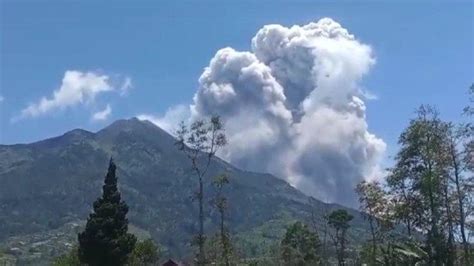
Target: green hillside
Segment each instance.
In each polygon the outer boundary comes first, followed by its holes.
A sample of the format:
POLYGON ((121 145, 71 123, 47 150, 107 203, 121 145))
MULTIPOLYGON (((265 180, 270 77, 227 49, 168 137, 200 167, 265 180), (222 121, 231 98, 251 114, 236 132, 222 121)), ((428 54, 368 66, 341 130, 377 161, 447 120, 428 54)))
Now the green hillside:
MULTIPOLYGON (((196 188, 196 182, 187 159, 175 146, 173 137, 152 123, 133 118, 128 120, 120 120, 95 133, 78 129, 68 132, 61 136, 30 144, 0 145, 0 235, 0 242, 7 253, 18 244, 11 239, 25 238, 28 243, 28 236, 45 234, 66 228, 65 225, 85 220, 91 209, 92 202, 100 195, 101 187, 109 159, 112 155, 117 164, 120 189, 130 209, 129 218, 131 224, 150 235, 161 245, 168 256, 183 257, 190 255, 190 238, 197 230, 197 205, 190 199, 196 188)), ((309 220, 313 210, 318 224, 322 224, 323 211, 341 207, 336 205, 328 205, 316 200, 309 204, 310 199, 284 181, 269 174, 255 173, 241 170, 219 159, 214 159, 208 177, 224 172, 230 174, 231 182, 225 193, 229 198, 229 220, 232 233, 240 243, 245 243, 244 252, 259 246, 254 253, 264 250, 263 244, 270 245, 279 239, 285 227, 294 220, 309 220)), ((351 233, 353 242, 365 240, 359 236, 367 231, 359 214, 355 210, 350 210, 355 216, 351 233)), ((215 232, 218 219, 214 210, 208 204, 205 209, 207 219, 205 223, 207 232, 215 232)), ((207 198, 213 193, 208 181, 205 191, 207 198)), ((75 231, 65 233, 67 239, 74 239, 75 231)))

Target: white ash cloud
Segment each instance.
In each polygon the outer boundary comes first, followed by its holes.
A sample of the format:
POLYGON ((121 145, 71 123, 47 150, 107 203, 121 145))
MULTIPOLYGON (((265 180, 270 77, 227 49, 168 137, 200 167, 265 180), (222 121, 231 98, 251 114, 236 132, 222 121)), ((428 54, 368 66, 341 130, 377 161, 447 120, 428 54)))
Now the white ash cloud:
POLYGON ((355 185, 361 180, 377 178, 381 171, 379 166, 386 147, 384 141, 369 132, 365 115, 366 109, 364 101, 370 93, 361 88, 360 82, 375 63, 371 47, 359 41, 338 23, 329 18, 324 18, 316 22, 301 26, 296 25, 289 28, 279 25, 268 25, 259 30, 252 40, 250 51, 237 51, 231 48, 225 48, 218 51, 203 72, 199 80, 199 87, 190 106, 192 119, 217 114, 225 120, 229 144, 219 155, 234 164, 248 170, 269 172, 284 179, 307 194, 326 200, 352 206, 356 204, 354 190, 355 185))

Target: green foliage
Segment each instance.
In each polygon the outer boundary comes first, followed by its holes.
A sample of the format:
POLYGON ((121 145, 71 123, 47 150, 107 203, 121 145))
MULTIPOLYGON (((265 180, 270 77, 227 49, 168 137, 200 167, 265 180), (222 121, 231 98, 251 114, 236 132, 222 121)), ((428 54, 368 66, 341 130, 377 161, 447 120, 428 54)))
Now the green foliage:
POLYGON ((79 257, 82 262, 91 266, 116 266, 123 265, 127 262, 128 256, 132 251, 136 242, 136 237, 128 232, 128 221, 126 217, 128 210, 127 204, 123 201, 117 187, 116 168, 114 162, 110 160, 108 172, 105 178, 102 197, 96 200, 93 205, 94 211, 89 217, 84 232, 78 234, 79 246, 79 257))
POLYGON ((331 235, 337 255, 338 263, 340 266, 345 264, 346 251, 347 239, 347 231, 350 227, 349 223, 354 217, 345 210, 343 209, 339 209, 330 213, 327 218, 328 225, 333 228, 333 232, 331 235))
POLYGON ((399 262, 409 262, 428 263, 428 254, 420 245, 420 244, 414 241, 406 241, 406 242, 399 244, 394 245, 394 253, 396 254, 395 259, 399 262))
POLYGON ((418 115, 401 134, 399 141, 401 148, 396 157, 396 165, 388 183, 394 189, 399 205, 395 212, 397 216, 409 226, 426 232, 426 249, 430 258, 430 263, 440 265, 446 262, 444 258, 451 258, 453 243, 453 225, 449 189, 448 171, 449 161, 446 142, 449 125, 440 120, 437 110, 429 106, 421 106, 418 110, 418 115), (444 228, 448 229, 449 237, 444 234, 444 228), (403 193, 400 198, 401 189, 403 193))
POLYGON ((350 222, 354 217, 345 210, 343 209, 339 209, 330 213, 328 217, 328 224, 332 227, 337 230, 347 230, 350 226, 349 222, 350 222))
POLYGON ((373 249, 372 245, 368 243, 365 243, 360 247, 359 252, 359 260, 364 264, 371 265, 369 266, 375 265, 374 262, 375 259, 376 261, 376 257, 374 255, 373 249))
POLYGON ((284 212, 278 215, 278 218, 270 219, 259 226, 257 226, 246 232, 239 233, 234 236, 234 240, 236 251, 241 257, 250 258, 275 257, 280 258, 280 247, 281 241, 289 227, 297 221, 284 212))
POLYGON ((386 194, 381 185, 377 182, 371 182, 363 181, 356 186, 356 191, 359 196, 360 209, 362 212, 364 217, 369 223, 371 235, 370 246, 370 250, 364 245, 364 260, 362 261, 369 262, 371 266, 376 264, 377 246, 382 242, 386 232, 392 227, 388 201, 386 194))
POLYGON ((78 252, 78 248, 75 247, 66 254, 60 256, 54 259, 52 263, 52 266, 81 266, 81 263, 79 259, 78 252))
POLYGON ((228 209, 228 201, 224 194, 224 187, 229 184, 229 178, 226 174, 222 174, 215 177, 212 183, 216 191, 214 199, 211 201, 219 213, 220 227, 220 234, 221 258, 223 262, 223 265, 230 266, 230 257, 232 250, 231 239, 229 231, 226 225, 226 213, 228 209))
MULTIPOLYGON (((472 219, 472 191, 474 179, 472 175, 473 155, 473 127, 471 122, 457 125, 443 121, 434 107, 423 105, 417 111, 417 115, 402 133, 399 139, 400 149, 395 158, 395 166, 390 169, 387 178, 387 191, 362 183, 357 188, 360 197, 361 209, 366 212, 373 234, 372 248, 368 249, 366 245, 360 253, 363 262, 367 262, 371 265, 379 264, 388 265, 470 265, 470 244, 467 239, 468 221, 472 219), (408 237, 394 238, 392 224, 404 223, 408 237), (383 196, 388 192, 388 197, 383 196)), ((470 105, 464 109, 464 114, 470 118, 474 112, 470 105)), ((474 87, 470 87, 470 103, 473 102, 474 87)))
POLYGON ((306 225, 300 222, 296 222, 288 228, 286 233, 281 243, 281 255, 284 265, 293 266, 318 265, 320 262, 320 256, 319 252, 320 246, 320 242, 317 233, 310 231, 306 225))
POLYGON ((392 242, 393 241, 388 241, 387 243, 379 244, 377 247, 377 252, 373 254, 372 246, 368 244, 364 244, 360 250, 359 255, 361 263, 371 266, 380 265, 428 265, 428 255, 422 248, 421 244, 415 241, 409 239, 392 242))
POLYGON ((128 263, 129 266, 152 266, 159 265, 160 253, 159 248, 155 244, 152 239, 148 239, 140 242, 137 242, 129 258, 128 263))
POLYGON ((223 244, 220 232, 213 235, 207 239, 205 249, 207 257, 208 263, 214 265, 236 265, 239 260, 238 254, 235 251, 233 246, 231 242, 227 242, 225 247, 223 244))

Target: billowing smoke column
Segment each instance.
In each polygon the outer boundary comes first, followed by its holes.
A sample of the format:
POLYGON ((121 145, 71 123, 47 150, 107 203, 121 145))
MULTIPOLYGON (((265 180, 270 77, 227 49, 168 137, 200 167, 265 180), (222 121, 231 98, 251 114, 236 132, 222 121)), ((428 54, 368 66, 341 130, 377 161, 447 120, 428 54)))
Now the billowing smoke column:
POLYGON ((219 50, 201 75, 198 89, 191 107, 191 117, 203 117, 219 113, 225 122, 230 145, 219 156, 245 169, 272 173, 284 179, 307 194, 326 200, 352 206, 355 204, 354 186, 363 179, 377 178, 380 173, 379 163, 385 150, 385 142, 368 132, 365 116, 364 91, 357 84, 375 63, 370 47, 360 42, 338 23, 327 17, 315 23, 288 28, 280 25, 268 25, 261 28, 252 40, 251 52, 242 52, 229 48, 219 50))

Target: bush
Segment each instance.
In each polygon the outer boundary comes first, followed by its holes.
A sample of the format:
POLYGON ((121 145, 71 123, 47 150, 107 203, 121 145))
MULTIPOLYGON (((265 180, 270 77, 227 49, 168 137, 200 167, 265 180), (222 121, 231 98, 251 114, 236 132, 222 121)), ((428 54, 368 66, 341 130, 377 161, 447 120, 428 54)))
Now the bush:
POLYGON ((55 266, 80 266, 81 264, 78 255, 78 250, 77 248, 73 248, 69 253, 62 255, 54 259, 52 265, 55 266))
POLYGON ((136 244, 134 249, 131 254, 129 260, 128 265, 133 266, 149 266, 158 265, 159 260, 160 258, 159 249, 154 243, 152 239, 147 239, 147 240, 140 242, 136 244))

